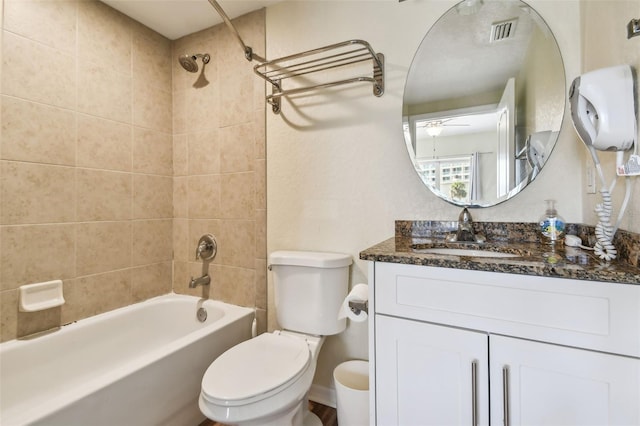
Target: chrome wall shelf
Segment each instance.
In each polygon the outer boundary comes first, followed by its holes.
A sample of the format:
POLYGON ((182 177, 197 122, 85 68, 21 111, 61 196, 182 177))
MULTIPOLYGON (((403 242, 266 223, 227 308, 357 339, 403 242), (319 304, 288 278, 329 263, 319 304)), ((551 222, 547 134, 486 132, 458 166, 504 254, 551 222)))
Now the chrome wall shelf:
POLYGON ((373 84, 373 94, 378 97, 382 96, 384 92, 384 54, 376 53, 366 41, 360 40, 351 40, 259 63, 254 66, 254 72, 272 85, 272 93, 266 96, 266 100, 272 107, 273 113, 279 113, 281 109, 281 98, 288 95, 299 94, 319 89, 361 82, 367 82, 373 84), (287 90, 283 89, 283 80, 292 79, 298 77, 349 66, 371 60, 372 72, 368 75, 360 75, 349 78, 317 83, 306 86, 295 87, 287 90))
MULTIPOLYGON (((378 97, 382 96, 384 92, 384 54, 376 53, 366 41, 360 40, 349 40, 343 42, 259 63, 253 67, 255 73, 272 85, 272 93, 266 96, 266 102, 270 104, 274 113, 279 113, 281 109, 281 97, 289 95, 298 94, 324 88, 361 82, 368 82, 373 84, 373 94, 378 97), (372 66, 371 75, 361 76, 312 84, 307 86, 298 86, 292 89, 284 90, 282 85, 284 80, 344 67, 371 60, 372 66)), ((208 0, 221 17, 229 29, 239 42, 247 60, 251 61, 258 58, 250 47, 245 44, 237 30, 225 12, 216 0, 208 0)))

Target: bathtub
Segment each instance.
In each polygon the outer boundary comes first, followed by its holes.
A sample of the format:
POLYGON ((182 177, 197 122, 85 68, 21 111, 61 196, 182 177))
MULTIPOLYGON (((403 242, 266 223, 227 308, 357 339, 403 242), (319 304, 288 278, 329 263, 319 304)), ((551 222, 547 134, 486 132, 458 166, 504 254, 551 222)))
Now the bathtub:
POLYGON ((254 310, 189 296, 169 294, 79 321, 62 327, 58 330, 28 339, 11 341, 0 344, 0 426, 32 425, 61 426, 107 425, 112 426, 142 426, 149 425, 196 426, 205 418, 197 408, 202 376, 212 361, 227 349, 251 337, 254 310), (204 322, 197 321, 196 310, 204 306, 208 315, 204 322))

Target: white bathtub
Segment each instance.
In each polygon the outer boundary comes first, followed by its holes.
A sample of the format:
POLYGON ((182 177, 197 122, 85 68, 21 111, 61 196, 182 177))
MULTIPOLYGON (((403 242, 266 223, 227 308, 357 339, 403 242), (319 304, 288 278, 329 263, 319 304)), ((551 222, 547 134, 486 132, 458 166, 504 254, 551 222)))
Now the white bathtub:
POLYGON ((107 425, 112 426, 140 426, 151 425, 196 426, 205 418, 198 409, 198 398, 203 374, 212 361, 227 349, 251 337, 253 310, 195 297, 170 294, 79 321, 51 333, 24 340, 14 340, 0 344, 0 426, 32 425, 61 426, 107 425), (207 309, 208 317, 203 324, 196 319, 196 312, 200 305, 207 309))

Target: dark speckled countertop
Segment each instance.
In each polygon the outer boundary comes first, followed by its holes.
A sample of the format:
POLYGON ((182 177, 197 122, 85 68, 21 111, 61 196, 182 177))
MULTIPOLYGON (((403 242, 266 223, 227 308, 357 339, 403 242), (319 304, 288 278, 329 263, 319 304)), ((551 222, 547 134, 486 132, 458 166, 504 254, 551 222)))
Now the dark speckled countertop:
MULTIPOLYGON (((457 242, 453 243, 446 242, 445 236, 457 228, 457 222, 429 221, 396 221, 396 236, 360 252, 360 259, 372 261, 496 272, 630 284, 640 284, 640 235, 619 230, 613 242, 618 250, 618 259, 608 263, 603 262, 590 251, 578 248, 564 246, 561 242, 551 245, 541 243, 536 231, 537 223, 527 223, 473 222, 474 231, 486 236, 487 242, 483 244, 457 242), (481 257, 424 253, 425 248, 460 248, 511 253, 518 257, 503 258, 481 257)), ((593 246, 593 227, 576 224, 567 224, 567 233, 579 236, 585 245, 593 246)))

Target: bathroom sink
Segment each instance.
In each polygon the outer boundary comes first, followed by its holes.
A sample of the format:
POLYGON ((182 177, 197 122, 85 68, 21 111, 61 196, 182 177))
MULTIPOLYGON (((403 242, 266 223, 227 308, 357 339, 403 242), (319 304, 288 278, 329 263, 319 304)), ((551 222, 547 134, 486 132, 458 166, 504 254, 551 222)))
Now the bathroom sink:
POLYGON ((477 249, 457 248, 441 248, 427 248, 416 250, 422 253, 446 255, 453 255, 475 257, 498 258, 509 258, 522 257, 518 254, 481 250, 477 249))

